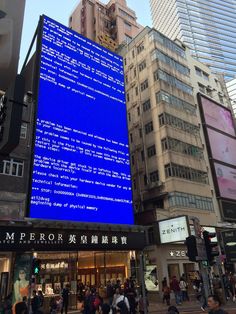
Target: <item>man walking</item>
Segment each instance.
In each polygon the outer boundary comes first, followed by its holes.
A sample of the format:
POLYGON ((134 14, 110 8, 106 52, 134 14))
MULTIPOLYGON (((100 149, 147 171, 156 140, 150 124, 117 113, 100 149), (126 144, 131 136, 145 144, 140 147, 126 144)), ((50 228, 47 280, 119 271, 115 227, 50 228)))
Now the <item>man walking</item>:
POLYGON ((174 292, 176 304, 179 305, 181 304, 181 293, 180 284, 176 277, 177 276, 173 276, 172 280, 170 284, 170 289, 174 292))
POLYGON ((70 290, 69 292, 69 287, 68 283, 64 289, 63 287, 62 294, 62 298, 63 302, 62 303, 61 314, 63 314, 63 310, 65 307, 65 314, 67 314, 68 310, 69 298, 70 290))

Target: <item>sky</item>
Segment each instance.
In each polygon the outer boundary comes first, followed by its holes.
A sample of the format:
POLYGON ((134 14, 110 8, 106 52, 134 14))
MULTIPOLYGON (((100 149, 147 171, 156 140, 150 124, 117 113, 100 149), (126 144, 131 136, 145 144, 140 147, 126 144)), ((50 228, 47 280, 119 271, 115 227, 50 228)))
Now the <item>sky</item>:
MULTIPOLYGON (((19 71, 20 71, 28 50, 36 28, 40 15, 44 14, 67 26, 68 26, 68 20, 70 15, 80 0, 26 0, 26 4, 25 11, 23 28, 21 45, 19 67, 19 71)), ((138 18, 139 23, 144 26, 151 26, 151 18, 150 13, 149 0, 126 0, 129 7, 135 11, 138 18)), ((102 2, 107 3, 109 0, 102 0, 102 2)))

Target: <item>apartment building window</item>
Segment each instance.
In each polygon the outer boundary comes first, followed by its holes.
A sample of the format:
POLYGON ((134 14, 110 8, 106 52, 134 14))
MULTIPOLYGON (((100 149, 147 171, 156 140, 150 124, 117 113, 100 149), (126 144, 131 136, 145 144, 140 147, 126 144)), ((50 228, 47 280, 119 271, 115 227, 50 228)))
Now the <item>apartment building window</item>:
POLYGON ((211 97, 212 97, 212 89, 208 88, 206 88, 206 94, 211 97))
POLYGON ((224 98, 219 92, 218 94, 220 103, 223 104, 224 104, 224 98))
POLYGON ((148 123, 145 125, 145 133, 148 134, 153 131, 153 122, 152 121, 148 123))
POLYGON ((140 88, 142 93, 145 89, 149 88, 148 87, 148 79, 146 79, 142 84, 141 82, 140 88))
POLYGON ((173 177, 181 178, 182 179, 197 182, 207 184, 208 182, 207 177, 207 173, 199 170, 184 166, 173 163, 171 163, 166 165, 165 166, 165 172, 166 178, 173 177))
POLYGON ((158 59, 159 60, 170 66, 172 68, 173 68, 179 72, 184 75, 189 75, 190 73, 190 69, 187 67, 183 65, 174 59, 165 54, 159 50, 157 49, 155 49, 151 54, 151 60, 154 61, 158 59))
POLYGON ((27 123, 23 122, 21 125, 21 129, 20 138, 22 139, 26 139, 27 135, 27 123))
POLYGON ((150 110, 151 106, 151 103, 149 98, 148 100, 146 100, 142 105, 144 113, 145 112, 149 110, 150 110))
POLYGON ((134 165, 134 155, 131 155, 131 164, 134 165))
POLYGON ((140 116, 140 107, 138 105, 137 110, 137 115, 140 116))
POLYGON ((162 34, 155 30, 152 30, 149 36, 149 40, 152 41, 156 41, 170 50, 174 52, 183 58, 185 58, 186 57, 185 50, 181 47, 168 38, 166 37, 162 34))
POLYGON ((156 150, 155 145, 153 145, 147 148, 147 154, 148 158, 152 158, 151 157, 156 155, 156 150))
POLYGON ((126 93, 126 98, 128 103, 130 100, 129 93, 126 93))
POLYGON ((196 107, 193 105, 177 97, 166 92, 161 90, 161 91, 156 93, 156 99, 157 103, 161 103, 159 102, 163 101, 174 107, 176 109, 183 110, 189 113, 196 115, 196 107))
POLYGON ((125 57, 124 60, 124 65, 127 65, 127 61, 125 57))
POLYGON ((209 74, 197 67, 195 67, 195 73, 199 76, 204 78, 204 79, 209 81, 209 74))
POLYGON ((137 47, 137 54, 141 53, 144 49, 144 44, 142 43, 138 45, 140 46, 137 47))
POLYGON ((134 77, 136 77, 137 73, 137 71, 135 67, 134 69, 134 77))
POLYGON ((126 34, 125 35, 125 40, 128 45, 132 40, 132 37, 126 34))
POLYGON ((133 187, 135 191, 137 187, 136 185, 136 181, 137 180, 133 179, 133 187))
POLYGON ((131 122, 131 114, 132 113, 128 112, 128 121, 131 122))
POLYGON ((181 141, 170 137, 167 137, 161 140, 162 147, 162 150, 163 152, 167 150, 175 151, 176 152, 198 158, 203 158, 203 150, 198 147, 181 141))
POLYGON ((173 127, 194 135, 199 135, 199 130, 200 132, 199 126, 194 125, 181 119, 169 114, 165 113, 159 115, 159 122, 160 126, 167 125, 169 125, 173 127))
POLYGON ((141 153, 141 160, 144 161, 145 159, 144 150, 142 150, 141 153))
POLYGON ((132 58, 135 58, 135 50, 133 48, 132 53, 132 58))
POLYGON ((125 83, 128 84, 128 75, 125 75, 125 83))
POLYGON ((157 171, 153 171, 155 172, 151 172, 149 175, 150 182, 155 182, 159 181, 159 172, 157 171))
POLYGON ((130 142, 133 143, 133 136, 131 132, 130 135, 130 142))
POLYGON ((142 138, 142 130, 143 129, 139 128, 139 137, 142 138))
POLYGON ((197 208, 203 210, 213 211, 214 210, 213 203, 211 198, 185 193, 179 192, 170 192, 168 195, 169 206, 172 207, 180 207, 193 208, 197 208))
POLYGON ((203 93, 206 93, 206 89, 205 86, 200 83, 198 83, 199 91, 203 93))
POLYGON ((181 90, 186 93, 192 95, 193 91, 193 88, 190 86, 186 84, 180 80, 164 71, 160 70, 158 70, 159 78, 160 79, 175 87, 180 90, 181 90))
POLYGON ((140 72, 146 68, 146 60, 143 61, 138 65, 139 71, 140 72))
POLYGON ((5 160, 1 160, 0 163, 0 174, 12 176, 23 177, 24 162, 20 160, 12 159, 7 159, 5 160))
POLYGON ((131 30, 132 26, 131 24, 126 21, 124 21, 124 23, 125 29, 130 30, 131 30))
POLYGON ((138 95, 138 87, 135 87, 135 93, 137 97, 138 95))
POLYGON ((159 80, 159 74, 157 69, 153 74, 154 80, 155 81, 159 80))

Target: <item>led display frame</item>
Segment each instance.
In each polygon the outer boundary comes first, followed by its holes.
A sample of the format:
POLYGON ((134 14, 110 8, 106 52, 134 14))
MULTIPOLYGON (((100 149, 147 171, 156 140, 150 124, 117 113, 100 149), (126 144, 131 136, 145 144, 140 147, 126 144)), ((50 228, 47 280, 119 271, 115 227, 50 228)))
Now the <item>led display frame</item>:
POLYGON ((134 224, 128 139, 128 130, 125 97, 123 65, 123 59, 114 53, 51 19, 43 15, 40 19, 38 45, 37 50, 39 67, 38 72, 37 105, 35 121, 35 127, 33 159, 29 207, 28 217, 34 218, 98 223, 121 224, 134 224))

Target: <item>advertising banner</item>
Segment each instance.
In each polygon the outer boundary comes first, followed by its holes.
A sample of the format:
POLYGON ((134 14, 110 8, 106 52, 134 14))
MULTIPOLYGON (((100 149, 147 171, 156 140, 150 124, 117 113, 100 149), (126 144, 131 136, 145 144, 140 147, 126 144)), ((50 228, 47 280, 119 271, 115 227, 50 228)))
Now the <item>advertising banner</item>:
POLYGON ((159 225, 159 229, 160 239, 161 244, 168 243, 176 242, 185 241, 186 239, 189 235, 189 228, 188 219, 185 215, 180 217, 176 217, 171 219, 160 221, 158 223, 159 225))
MULTIPOLYGON (((24 296, 28 297, 30 281, 30 255, 28 254, 17 254, 14 266, 13 293, 13 304, 18 302, 22 300, 24 296)), ((2 230, 1 233, 2 235, 2 230)))
POLYGON ((207 131, 211 149, 212 154, 212 158, 225 163, 233 165, 236 165, 236 138, 233 138, 225 135, 221 133, 215 131, 207 127, 207 131))
POLYGON ((229 109, 225 108, 211 100, 207 98, 201 96, 201 102, 204 115, 205 122, 207 125, 217 129, 233 136, 236 136, 231 112, 229 109))
POLYGON ((235 263, 236 261, 236 230, 231 230, 229 231, 225 231, 221 232, 224 245, 226 257, 227 258, 227 262, 235 263))
POLYGON ((221 197, 230 199, 235 200, 236 200, 236 169, 222 165, 218 163, 214 163, 215 170, 220 194, 221 197))

